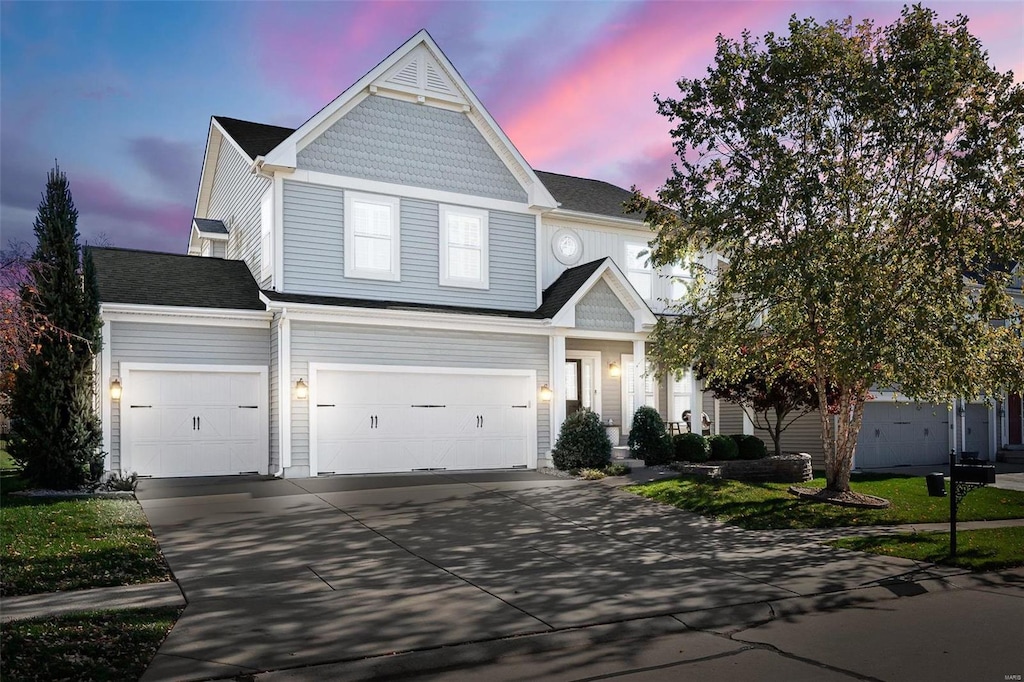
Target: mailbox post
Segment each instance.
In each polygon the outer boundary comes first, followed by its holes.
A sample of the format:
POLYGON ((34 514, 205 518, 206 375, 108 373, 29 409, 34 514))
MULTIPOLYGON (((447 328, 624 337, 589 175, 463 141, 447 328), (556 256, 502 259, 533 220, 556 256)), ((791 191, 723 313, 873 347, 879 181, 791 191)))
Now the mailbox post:
POLYGON ((955 451, 951 451, 949 460, 950 466, 950 556, 955 558, 957 551, 956 526, 957 520, 957 507, 967 493, 976 488, 995 482, 995 467, 991 465, 982 465, 976 457, 964 457, 961 464, 957 464, 955 451), (966 461, 971 463, 962 463, 966 461))

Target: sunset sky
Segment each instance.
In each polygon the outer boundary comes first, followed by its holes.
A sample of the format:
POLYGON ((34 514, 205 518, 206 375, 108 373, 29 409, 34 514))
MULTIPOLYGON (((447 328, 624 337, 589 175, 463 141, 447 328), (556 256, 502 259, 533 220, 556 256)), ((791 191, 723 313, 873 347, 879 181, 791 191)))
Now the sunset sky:
MULTIPOLYGON (((667 176, 672 156, 666 121, 656 114, 652 94, 673 95, 677 78, 702 76, 712 58, 716 34, 783 32, 791 14, 825 20, 850 16, 888 24, 900 14, 900 2, 748 1, 736 2, 109 2, 4 2, 0 7, 0 230, 4 247, 14 240, 35 244, 31 228, 48 170, 56 159, 70 178, 83 241, 183 253, 186 249, 210 115, 220 115, 292 127, 300 125, 422 27, 429 32, 519 150, 536 169, 590 177, 654 192, 667 176)), ((996 68, 1024 78, 1024 1, 930 3, 946 19, 965 12, 996 68)))

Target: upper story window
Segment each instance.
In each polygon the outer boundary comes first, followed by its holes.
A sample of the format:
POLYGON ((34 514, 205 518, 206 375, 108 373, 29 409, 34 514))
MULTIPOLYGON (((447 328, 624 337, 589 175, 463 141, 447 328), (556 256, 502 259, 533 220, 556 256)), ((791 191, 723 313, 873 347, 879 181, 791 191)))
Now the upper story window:
POLYGON ((440 241, 440 270, 439 283, 444 286, 453 286, 485 289, 489 287, 488 220, 488 211, 455 206, 441 205, 439 209, 440 241))
POLYGON ((677 301, 686 297, 693 278, 692 269, 692 257, 688 257, 687 259, 673 264, 670 268, 669 272, 670 282, 670 300, 677 301))
POLYGON ((274 213, 273 206, 273 190, 271 186, 263 195, 261 201, 261 215, 260 264, 261 279, 265 280, 271 277, 273 269, 272 238, 272 230, 274 213))
POLYGON ((653 296, 653 271, 649 259, 649 248, 647 244, 641 243, 627 243, 626 248, 626 273, 630 282, 643 299, 651 300, 653 296))
POLYGON ((400 203, 398 197, 345 192, 344 241, 344 267, 345 277, 400 281, 400 254, 399 215, 400 203))

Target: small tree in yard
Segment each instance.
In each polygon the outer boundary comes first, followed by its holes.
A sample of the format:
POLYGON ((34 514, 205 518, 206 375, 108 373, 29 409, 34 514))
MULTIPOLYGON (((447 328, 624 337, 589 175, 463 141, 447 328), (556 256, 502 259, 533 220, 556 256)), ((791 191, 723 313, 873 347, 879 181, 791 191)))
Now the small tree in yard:
POLYGON ((635 411, 629 434, 627 443, 633 456, 644 460, 647 465, 656 465, 665 464, 671 461, 674 450, 671 438, 668 434, 663 420, 655 408, 648 406, 641 406, 635 411))
POLYGON ((718 38, 716 58, 705 79, 679 80, 679 99, 655 97, 660 113, 670 119, 678 163, 654 201, 636 193, 631 208, 642 211, 657 233, 651 251, 656 267, 679 262, 698 249, 711 248, 728 259, 729 268, 717 273, 698 272, 680 316, 662 319, 654 332, 654 359, 671 368, 686 367, 696 359, 713 366, 713 379, 736 382, 758 367, 781 367, 816 387, 829 492, 848 493, 851 465, 864 410, 873 386, 893 387, 912 399, 944 402, 956 396, 994 395, 1024 389, 1024 309, 1007 295, 1007 266, 1024 261, 1024 144, 1024 87, 991 68, 965 17, 939 23, 934 12, 915 5, 882 30, 871 24, 790 19, 789 36, 718 38), (835 389, 835 427, 828 406, 829 385, 835 389), (744 350, 770 338, 753 357, 744 350))
POLYGON ((12 393, 10 455, 23 466, 23 475, 35 485, 56 488, 76 488, 86 481, 88 466, 97 455, 101 440, 100 424, 94 408, 93 356, 100 344, 99 302, 94 273, 87 255, 83 262, 78 241, 77 216, 66 175, 56 168, 51 171, 34 226, 38 243, 28 266, 28 280, 20 291, 23 310, 32 311, 46 321, 47 329, 60 332, 41 334, 15 370, 12 393))
POLYGON ((591 410, 585 408, 568 416, 562 425, 558 438, 552 451, 552 458, 556 468, 562 470, 575 471, 581 469, 602 469, 610 463, 612 445, 599 416, 591 410))

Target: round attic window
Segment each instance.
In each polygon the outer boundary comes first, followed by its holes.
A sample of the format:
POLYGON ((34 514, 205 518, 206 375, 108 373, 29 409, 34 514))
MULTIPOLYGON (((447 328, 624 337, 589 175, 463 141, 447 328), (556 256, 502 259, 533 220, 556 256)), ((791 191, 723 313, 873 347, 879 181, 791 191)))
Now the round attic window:
POLYGON ((572 230, 563 228, 557 231, 554 235, 552 241, 552 246, 553 252, 557 260, 566 265, 573 265, 580 261, 583 254, 583 246, 580 237, 572 230))

